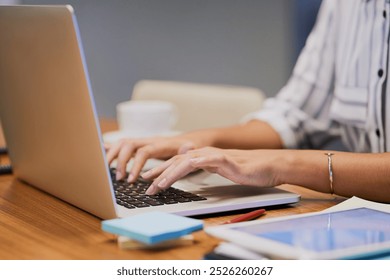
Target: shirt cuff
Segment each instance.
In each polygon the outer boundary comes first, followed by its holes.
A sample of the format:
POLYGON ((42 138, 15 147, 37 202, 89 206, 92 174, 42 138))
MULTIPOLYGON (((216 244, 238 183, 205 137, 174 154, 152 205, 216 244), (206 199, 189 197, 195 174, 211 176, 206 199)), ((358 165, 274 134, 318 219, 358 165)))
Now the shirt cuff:
POLYGON ((251 120, 255 120, 255 119, 263 121, 269 124, 279 135, 282 141, 284 148, 293 149, 298 148, 298 143, 294 132, 288 124, 288 122, 283 115, 278 112, 274 110, 268 109, 263 109, 263 110, 246 115, 242 120, 242 122, 247 122, 251 120))

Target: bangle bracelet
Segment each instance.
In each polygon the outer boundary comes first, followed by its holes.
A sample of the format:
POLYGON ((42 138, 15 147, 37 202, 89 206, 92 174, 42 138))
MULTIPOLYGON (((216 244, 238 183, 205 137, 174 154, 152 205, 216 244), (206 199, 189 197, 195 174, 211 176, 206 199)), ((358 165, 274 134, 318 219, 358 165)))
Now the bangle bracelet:
POLYGON ((332 160, 332 156, 335 154, 331 153, 325 153, 326 156, 327 154, 328 160, 328 168, 329 176, 330 188, 330 192, 333 196, 334 193, 333 180, 333 173, 332 160))

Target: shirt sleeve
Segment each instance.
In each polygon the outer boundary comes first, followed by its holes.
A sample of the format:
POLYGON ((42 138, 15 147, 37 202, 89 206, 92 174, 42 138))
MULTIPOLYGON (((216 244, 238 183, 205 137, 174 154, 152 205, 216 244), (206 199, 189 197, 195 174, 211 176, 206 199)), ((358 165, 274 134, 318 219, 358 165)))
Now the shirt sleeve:
POLYGON ((334 0, 325 0, 322 4, 314 27, 306 42, 305 46, 299 57, 291 77, 287 83, 274 98, 270 98, 265 101, 263 108, 259 111, 246 116, 245 120, 258 119, 267 122, 279 133, 285 148, 319 148, 335 138, 339 135, 337 124, 331 121, 329 117, 329 107, 333 96, 334 78, 335 40, 336 12, 334 0))

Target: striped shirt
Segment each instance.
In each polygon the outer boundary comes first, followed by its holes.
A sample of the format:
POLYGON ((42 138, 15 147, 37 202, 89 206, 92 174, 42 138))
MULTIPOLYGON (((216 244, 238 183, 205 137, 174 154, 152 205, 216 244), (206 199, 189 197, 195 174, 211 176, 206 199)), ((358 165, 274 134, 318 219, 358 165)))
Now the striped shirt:
POLYGON ((292 75, 287 83, 275 97, 267 99, 262 110, 252 114, 249 118, 256 118, 267 122, 279 133, 286 148, 309 148, 320 149, 332 140, 340 139, 349 151, 358 152, 381 152, 390 151, 390 97, 389 52, 390 30, 390 0, 324 0, 321 6, 316 23, 294 68, 292 75))

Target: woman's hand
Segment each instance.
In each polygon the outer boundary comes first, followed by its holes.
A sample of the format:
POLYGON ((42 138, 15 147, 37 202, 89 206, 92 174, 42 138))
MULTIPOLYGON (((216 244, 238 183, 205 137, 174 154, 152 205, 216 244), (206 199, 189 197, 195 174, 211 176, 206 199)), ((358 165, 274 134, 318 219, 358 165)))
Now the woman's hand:
MULTIPOLYGON (((172 137, 159 137, 135 139, 125 139, 113 145, 106 145, 107 158, 110 165, 114 159, 117 159, 117 179, 123 179, 126 173, 126 165, 133 157, 134 161, 127 181, 133 182, 138 177, 143 166, 149 158, 168 159, 176 155, 184 154, 193 149, 211 146, 223 148, 248 149, 271 148, 281 148, 281 141, 277 133, 266 123, 254 120, 247 123, 223 128, 213 128, 200 130, 187 133, 172 137)), ((246 153, 243 151, 224 151, 225 155, 231 157, 235 154, 240 153, 246 153)), ((198 168, 211 168, 201 164, 198 168)), ((206 150, 202 151, 205 153, 210 150, 206 150)))
POLYGON ((177 180, 196 170, 201 169, 218 174, 238 184, 262 186, 273 186, 281 183, 276 178, 272 171, 272 162, 278 158, 278 155, 283 151, 273 150, 228 150, 209 147, 189 151, 184 154, 178 155, 170 159, 161 165, 144 173, 142 177, 146 179, 155 179, 145 194, 151 195, 155 194, 170 187, 177 180))
POLYGON ((126 165, 133 157, 134 161, 127 180, 132 183, 139 175, 142 168, 148 159, 152 158, 161 159, 166 159, 178 154, 185 153, 191 149, 197 148, 195 142, 182 137, 153 137, 155 138, 124 139, 112 145, 106 145, 107 159, 110 165, 114 159, 117 159, 117 163, 116 170, 117 170, 116 177, 117 180, 123 179, 126 172, 126 165))

